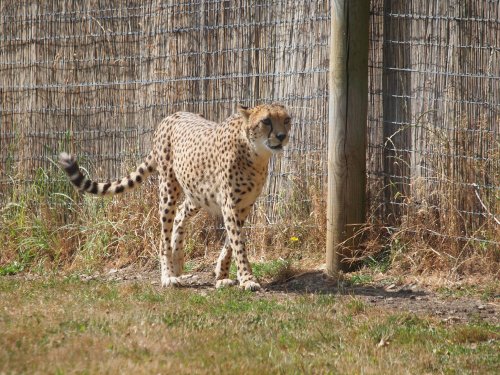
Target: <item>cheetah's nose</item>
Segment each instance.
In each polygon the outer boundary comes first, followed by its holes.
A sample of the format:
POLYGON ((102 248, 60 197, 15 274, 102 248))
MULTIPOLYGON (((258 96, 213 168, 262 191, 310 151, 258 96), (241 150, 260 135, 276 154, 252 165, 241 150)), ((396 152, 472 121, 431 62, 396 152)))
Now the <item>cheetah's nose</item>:
POLYGON ((276 135, 276 137, 279 141, 283 141, 286 137, 286 134, 284 133, 280 133, 276 135))

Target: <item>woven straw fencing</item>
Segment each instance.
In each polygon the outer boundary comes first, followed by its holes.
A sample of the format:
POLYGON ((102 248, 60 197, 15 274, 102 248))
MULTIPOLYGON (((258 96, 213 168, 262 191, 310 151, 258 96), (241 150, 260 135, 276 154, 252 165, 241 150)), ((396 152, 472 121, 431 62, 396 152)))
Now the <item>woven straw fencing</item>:
MULTIPOLYGON (((51 162, 62 149, 77 154, 82 165, 94 176, 107 179, 122 176, 149 151, 153 130, 162 117, 179 110, 198 112, 217 122, 234 113, 237 104, 251 105, 272 102, 285 103, 294 117, 291 141, 282 158, 272 161, 268 184, 258 204, 272 224, 287 214, 277 204, 293 196, 296 189, 316 189, 325 200, 327 134, 330 3, 322 0, 243 0, 119 1, 72 0, 66 1, 0 1, 0 202, 9 202, 15 189, 33 184, 41 175, 55 176, 56 166, 51 162)), ((417 234, 465 246, 500 246, 500 6, 497 0, 372 1, 370 22, 368 144, 367 158, 369 222, 383 223, 388 232, 404 227, 417 234)), ((47 184, 58 182, 48 178, 47 184)))

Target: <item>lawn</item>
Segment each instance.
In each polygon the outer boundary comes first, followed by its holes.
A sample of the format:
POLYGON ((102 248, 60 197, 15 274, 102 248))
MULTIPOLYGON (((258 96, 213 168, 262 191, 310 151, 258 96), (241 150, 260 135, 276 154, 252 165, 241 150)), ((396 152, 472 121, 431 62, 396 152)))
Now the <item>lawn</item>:
POLYGON ((220 290, 203 287, 164 289, 145 280, 121 282, 100 280, 83 281, 74 277, 52 277, 29 280, 19 277, 2 277, 0 284, 0 373, 48 373, 56 374, 89 373, 226 373, 265 374, 269 373, 412 374, 436 373, 451 374, 494 374, 500 371, 500 326, 484 321, 445 322, 433 316, 396 311, 371 305, 352 295, 271 292, 251 293, 235 288, 220 290))

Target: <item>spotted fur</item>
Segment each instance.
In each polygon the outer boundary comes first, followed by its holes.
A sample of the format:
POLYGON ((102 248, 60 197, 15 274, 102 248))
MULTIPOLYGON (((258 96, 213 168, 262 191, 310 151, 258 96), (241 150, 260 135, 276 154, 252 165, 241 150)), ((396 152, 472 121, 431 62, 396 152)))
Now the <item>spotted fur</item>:
POLYGON ((215 272, 218 287, 234 284, 229 278, 229 268, 233 252, 236 258, 238 282, 246 289, 257 290, 261 287, 253 275, 244 244, 242 228, 253 204, 261 192, 266 179, 270 157, 281 150, 289 141, 290 117, 282 104, 259 105, 253 108, 239 107, 239 113, 230 117, 220 124, 208 120, 197 114, 178 112, 164 119, 159 125, 154 136, 153 149, 140 166, 128 176, 113 182, 96 182, 84 176, 74 157, 65 153, 60 153, 60 163, 75 187, 81 191, 98 195, 105 195, 122 193, 139 185, 152 173, 157 171, 159 175, 159 209, 162 231, 160 247, 161 281, 163 286, 179 285, 184 262, 183 248, 185 233, 185 222, 202 208, 218 215, 222 215, 227 233, 227 241, 218 259, 215 272), (176 206, 182 194, 184 198, 176 214, 176 206))

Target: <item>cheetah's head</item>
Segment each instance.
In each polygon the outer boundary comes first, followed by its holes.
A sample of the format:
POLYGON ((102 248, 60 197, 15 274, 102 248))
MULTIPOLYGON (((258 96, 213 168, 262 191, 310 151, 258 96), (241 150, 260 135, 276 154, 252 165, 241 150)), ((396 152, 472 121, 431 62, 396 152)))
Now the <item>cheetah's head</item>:
POLYGON ((284 106, 277 104, 271 104, 269 105, 261 105, 251 108, 240 106, 237 107, 244 120, 244 124, 247 136, 249 140, 257 149, 261 149, 275 153, 282 151, 284 146, 288 145, 289 137, 289 133, 291 126, 291 119, 284 106))

